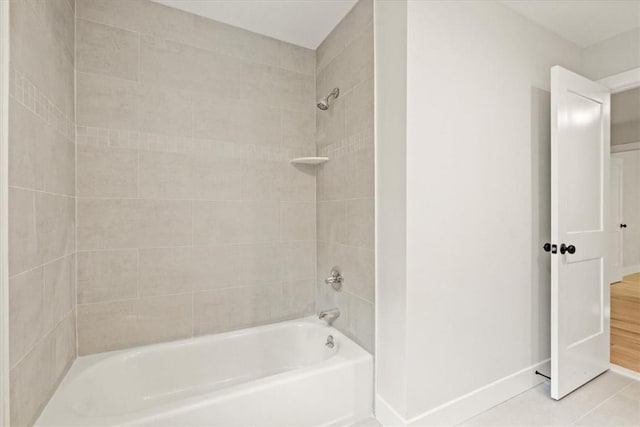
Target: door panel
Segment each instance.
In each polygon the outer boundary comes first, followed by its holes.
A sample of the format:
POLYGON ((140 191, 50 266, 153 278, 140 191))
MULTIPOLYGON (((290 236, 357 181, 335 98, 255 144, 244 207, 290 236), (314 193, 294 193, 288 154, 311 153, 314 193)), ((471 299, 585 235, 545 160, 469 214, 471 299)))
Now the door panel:
POLYGON ((622 280, 623 272, 623 228, 620 227, 624 224, 623 211, 623 170, 624 164, 622 159, 612 155, 610 165, 610 174, 611 178, 610 187, 611 188, 610 199, 611 228, 610 235, 610 275, 609 282, 614 283, 622 280))
POLYGON ((561 67, 553 67, 551 73, 552 86, 551 107, 551 125, 552 240, 558 247, 558 252, 552 256, 551 322, 552 326, 551 392, 552 398, 559 399, 608 369, 609 361, 609 317, 608 258, 610 225, 609 221, 609 135, 610 95, 607 88, 561 67), (562 244, 574 249, 561 253, 562 244))

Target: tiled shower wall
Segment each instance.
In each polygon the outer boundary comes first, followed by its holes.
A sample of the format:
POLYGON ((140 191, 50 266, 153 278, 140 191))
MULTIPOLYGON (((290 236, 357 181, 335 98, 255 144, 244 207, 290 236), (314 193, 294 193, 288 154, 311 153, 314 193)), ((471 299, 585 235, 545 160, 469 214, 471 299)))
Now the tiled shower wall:
POLYGON ((318 97, 326 96, 334 87, 339 87, 340 95, 327 111, 317 111, 317 146, 319 156, 327 156, 331 159, 319 169, 317 177, 318 309, 339 306, 341 314, 335 325, 372 353, 374 349, 374 123, 373 5, 371 0, 361 0, 329 35, 317 50, 316 72, 317 80, 316 85, 318 97), (343 292, 335 293, 324 282, 334 264, 341 267, 344 278, 343 292))
POLYGON ((315 174, 314 168, 296 168, 287 162, 292 157, 315 154, 315 52, 156 4, 146 0, 77 0, 77 138, 78 350, 84 354, 229 330, 313 313, 316 269, 315 174))
POLYGON ((10 5, 9 189, 9 290, 10 408, 11 426, 31 426, 75 357, 75 189, 74 102, 74 2, 65 0, 11 0, 10 5))

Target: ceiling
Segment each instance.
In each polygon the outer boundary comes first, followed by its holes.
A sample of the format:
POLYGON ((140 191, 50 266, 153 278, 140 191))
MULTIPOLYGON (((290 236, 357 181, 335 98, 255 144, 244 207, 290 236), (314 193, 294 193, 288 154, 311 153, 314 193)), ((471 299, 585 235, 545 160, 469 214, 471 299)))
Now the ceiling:
POLYGON ((640 0, 503 0, 502 3, 546 28, 581 47, 585 47, 629 30, 640 27, 640 0))
POLYGON ((297 45, 315 50, 355 4, 357 0, 153 0, 159 3, 255 32, 297 45))

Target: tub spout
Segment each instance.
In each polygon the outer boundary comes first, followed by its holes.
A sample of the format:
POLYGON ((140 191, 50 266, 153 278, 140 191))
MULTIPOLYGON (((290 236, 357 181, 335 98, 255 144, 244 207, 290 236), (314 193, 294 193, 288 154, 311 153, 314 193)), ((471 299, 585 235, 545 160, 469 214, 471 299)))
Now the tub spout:
POLYGON ((322 320, 326 321, 329 326, 331 326, 334 321, 340 316, 340 312, 338 308, 333 308, 333 309, 321 311, 319 314, 319 319, 322 320))

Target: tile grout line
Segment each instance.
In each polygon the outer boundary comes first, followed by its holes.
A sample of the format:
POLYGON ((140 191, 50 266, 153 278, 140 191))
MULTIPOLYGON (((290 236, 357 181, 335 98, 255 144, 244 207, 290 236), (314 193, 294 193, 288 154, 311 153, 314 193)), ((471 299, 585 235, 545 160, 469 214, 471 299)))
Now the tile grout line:
MULTIPOLYGON (((276 64, 251 60, 249 57, 233 55, 220 50, 210 49, 190 43, 186 41, 166 36, 158 35, 151 32, 145 32, 128 28, 120 27, 112 23, 108 23, 87 17, 77 17, 77 19, 123 31, 139 35, 140 40, 144 37, 149 37, 158 40, 177 44, 201 51, 226 57, 237 61, 241 61, 249 65, 258 66, 265 66, 288 72, 305 77, 312 77, 313 74, 301 72, 299 70, 280 66, 280 61, 276 64)), ((312 50, 307 48, 279 40, 273 38, 273 40, 303 49, 312 50)), ((252 34, 259 34, 243 28, 242 30, 252 34)), ((222 21, 210 20, 217 23, 222 21)))
POLYGON ((625 390, 631 387, 634 383, 633 379, 623 387, 589 410, 581 416, 567 426, 573 426, 591 414, 611 400, 620 394, 625 390))

